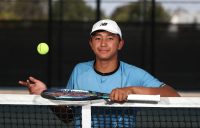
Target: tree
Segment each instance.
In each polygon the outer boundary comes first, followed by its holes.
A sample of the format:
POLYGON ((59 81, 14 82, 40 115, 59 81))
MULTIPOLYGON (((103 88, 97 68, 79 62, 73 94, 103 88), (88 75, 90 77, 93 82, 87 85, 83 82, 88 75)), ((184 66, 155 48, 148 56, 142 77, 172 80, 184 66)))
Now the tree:
MULTIPOLYGON (((111 16, 112 19, 120 21, 149 21, 151 19, 152 7, 151 2, 147 1, 140 1, 136 2, 133 2, 127 5, 123 6, 120 7, 115 10, 111 16)), ((168 22, 170 20, 170 16, 164 9, 160 3, 156 3, 155 11, 155 15, 156 21, 163 21, 168 22)))
MULTIPOLYGON (((48 0, 9 0, 7 1, 0 1, 0 20, 48 20, 49 7, 48 6, 48 0)), ((52 14, 53 20, 62 20, 85 21, 94 20, 96 17, 96 11, 86 4, 84 0, 51 0, 52 4, 52 14)))
POLYGON ((55 1, 52 6, 53 8, 52 13, 53 11, 53 18, 54 20, 58 20, 62 19, 65 20, 82 21, 94 20, 95 18, 95 12, 91 7, 87 6, 85 2, 82 0, 57 0, 59 1, 55 1))
POLYGON ((13 6, 13 2, 4 1, 0 1, 0 19, 3 20, 8 20, 12 17, 16 19, 18 18, 14 13, 13 9, 12 11, 13 6))
POLYGON ((47 12, 45 6, 47 3, 46 1, 36 0, 12 0, 8 1, 1 1, 0 4, 0 19, 3 20, 43 20, 48 18, 47 12))

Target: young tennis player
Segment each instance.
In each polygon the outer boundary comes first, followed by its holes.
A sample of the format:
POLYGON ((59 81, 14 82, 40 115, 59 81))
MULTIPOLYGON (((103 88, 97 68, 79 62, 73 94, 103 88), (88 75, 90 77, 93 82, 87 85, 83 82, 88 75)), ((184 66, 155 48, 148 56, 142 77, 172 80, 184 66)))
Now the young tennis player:
MULTIPOLYGON (((89 44, 91 48, 95 55, 94 60, 77 64, 74 69, 70 77, 66 88, 69 89, 87 90, 105 93, 110 93, 110 97, 111 101, 116 102, 123 102, 127 100, 128 94, 159 94, 162 96, 179 96, 179 94, 171 87, 160 81, 144 70, 133 65, 128 64, 120 60, 118 56, 118 51, 123 48, 124 42, 121 31, 119 27, 116 22, 108 19, 104 20, 101 20, 94 24, 92 30, 90 34, 89 44)), ((116 117, 116 113, 111 111, 107 111, 111 116, 108 117, 102 114, 107 110, 104 108, 100 108, 99 113, 93 112, 92 119, 93 117, 92 124, 93 126, 104 127, 135 127, 136 115, 138 110, 134 109, 129 110, 129 109, 124 110, 123 115, 118 113, 118 117, 116 117), (108 126, 102 123, 99 124, 99 117, 106 122, 111 122, 108 126)), ((29 77, 27 81, 19 81, 19 84, 27 86, 31 94, 42 94, 40 93, 48 88, 44 83, 37 79, 33 77, 29 77)), ((75 125, 81 124, 79 123, 75 115, 75 125)), ((69 109, 64 109, 65 112, 69 109)))
MULTIPOLYGON (((160 81, 147 72, 140 68, 133 65, 131 65, 120 60, 118 56, 118 51, 122 49, 124 44, 124 40, 123 40, 121 31, 119 27, 115 21, 107 19, 99 21, 93 25, 92 30, 90 34, 89 44, 91 48, 95 55, 94 60, 77 64, 74 69, 68 82, 66 88, 71 89, 87 90, 106 93, 110 93, 110 100, 117 102, 121 102, 126 101, 128 94, 159 94, 162 96, 179 96, 179 94, 171 87, 160 81)), ((19 81, 19 84, 27 86, 31 94, 40 94, 42 91, 47 89, 45 84, 39 80, 33 77, 29 77, 27 81, 19 81)))

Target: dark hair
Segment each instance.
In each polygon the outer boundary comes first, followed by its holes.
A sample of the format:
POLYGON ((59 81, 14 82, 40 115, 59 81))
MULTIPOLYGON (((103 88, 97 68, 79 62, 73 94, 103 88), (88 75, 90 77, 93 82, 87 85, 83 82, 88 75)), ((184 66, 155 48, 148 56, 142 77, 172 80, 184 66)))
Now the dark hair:
MULTIPOLYGON (((95 36, 97 32, 103 32, 107 30, 98 30, 96 31, 95 31, 90 34, 91 36, 95 36)), ((115 34, 118 36, 120 42, 120 40, 123 40, 121 39, 119 34, 115 34)))

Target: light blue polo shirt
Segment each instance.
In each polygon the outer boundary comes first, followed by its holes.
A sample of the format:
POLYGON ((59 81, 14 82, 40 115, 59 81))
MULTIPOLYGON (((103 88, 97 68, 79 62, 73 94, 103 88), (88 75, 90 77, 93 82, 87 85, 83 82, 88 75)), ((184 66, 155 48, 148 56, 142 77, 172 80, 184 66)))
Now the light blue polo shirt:
POLYGON ((113 73, 108 75, 104 75, 97 73, 94 69, 93 64, 94 66, 94 61, 87 61, 89 62, 85 62, 77 64, 74 69, 71 75, 67 85, 67 89, 71 89, 86 90, 101 92, 106 93, 110 93, 113 89, 131 86, 135 86, 152 87, 159 87, 165 83, 161 82, 150 74, 142 69, 132 65, 126 63, 121 61, 119 63, 119 68, 113 73))
MULTIPOLYGON (((164 83, 155 78, 150 74, 142 69, 124 62, 120 61, 118 69, 114 72, 109 74, 104 75, 95 71, 94 66, 94 61, 87 61, 89 62, 80 63, 76 65, 71 75, 67 85, 67 89, 87 90, 105 93, 110 93, 113 89, 131 86, 155 87, 159 87, 163 85, 164 83)), ((134 128, 135 126, 137 110, 136 108, 129 110, 130 109, 127 110, 129 114, 124 113, 123 116, 118 113, 118 115, 116 118, 116 114, 111 112, 110 116, 100 115, 105 112, 104 111, 108 110, 106 108, 102 108, 99 110, 101 114, 97 113, 96 110, 92 112, 92 126, 99 127, 110 127, 114 128, 119 127, 130 127, 134 128), (99 123, 99 120, 104 120, 102 121, 110 122, 110 124, 99 123)), ((81 124, 77 121, 78 119, 74 122, 76 126, 81 124)), ((79 118, 78 116, 74 118, 79 118)))

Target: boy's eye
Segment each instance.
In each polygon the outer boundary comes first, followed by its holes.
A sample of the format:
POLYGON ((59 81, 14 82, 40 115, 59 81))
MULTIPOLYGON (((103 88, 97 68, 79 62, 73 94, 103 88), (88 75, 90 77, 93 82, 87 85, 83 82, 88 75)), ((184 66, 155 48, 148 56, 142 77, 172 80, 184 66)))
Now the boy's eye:
POLYGON ((109 40, 113 40, 115 38, 111 37, 106 38, 109 40))
POLYGON ((98 37, 93 38, 96 40, 100 40, 100 38, 98 37))

